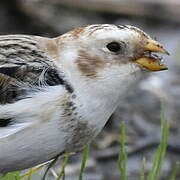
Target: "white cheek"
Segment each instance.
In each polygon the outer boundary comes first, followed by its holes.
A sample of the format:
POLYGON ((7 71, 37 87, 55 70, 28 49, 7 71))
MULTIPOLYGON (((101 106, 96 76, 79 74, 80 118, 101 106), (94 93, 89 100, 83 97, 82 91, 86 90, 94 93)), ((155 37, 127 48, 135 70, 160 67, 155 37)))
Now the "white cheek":
POLYGON ((112 94, 116 94, 117 92, 117 98, 119 93, 120 96, 118 89, 120 89, 122 93, 123 92, 124 92, 131 83, 132 85, 134 81, 135 83, 137 78, 138 79, 140 75, 140 67, 137 65, 133 63, 126 63, 128 64, 118 65, 120 66, 116 65, 109 64, 109 67, 106 68, 99 72, 99 79, 101 82, 102 83, 101 86, 112 94))
POLYGON ((99 75, 100 77, 111 78, 111 81, 106 81, 109 83, 112 81, 114 81, 118 82, 120 80, 125 80, 126 82, 126 77, 132 76, 132 74, 133 74, 140 70, 140 67, 134 63, 129 63, 120 65, 109 63, 106 68, 105 68, 100 71, 99 70, 99 75))

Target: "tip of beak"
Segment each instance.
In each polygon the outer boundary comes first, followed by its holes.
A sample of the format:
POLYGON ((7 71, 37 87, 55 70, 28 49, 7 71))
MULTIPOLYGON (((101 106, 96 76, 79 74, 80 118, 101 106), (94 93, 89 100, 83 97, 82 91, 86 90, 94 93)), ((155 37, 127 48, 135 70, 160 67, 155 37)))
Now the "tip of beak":
POLYGON ((171 54, 169 52, 165 50, 165 54, 169 56, 171 54))
POLYGON ((146 48, 144 49, 152 52, 156 52, 168 55, 170 55, 170 53, 166 50, 165 50, 161 44, 154 40, 150 39, 149 38, 148 42, 144 48, 146 48))
MULTIPOLYGON (((158 48, 160 49, 155 52, 157 52, 168 55, 169 57, 170 53, 168 51, 161 47, 162 48, 158 48)), ((153 51, 152 50, 152 52, 153 52, 153 51)))

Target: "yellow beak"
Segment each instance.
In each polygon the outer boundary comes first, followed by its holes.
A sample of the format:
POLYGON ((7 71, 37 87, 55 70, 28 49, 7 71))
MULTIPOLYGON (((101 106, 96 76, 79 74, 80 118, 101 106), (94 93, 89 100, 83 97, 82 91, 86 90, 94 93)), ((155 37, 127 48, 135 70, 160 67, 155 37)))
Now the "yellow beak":
MULTIPOLYGON (((145 68, 151 71, 155 71, 166 70, 168 69, 166 65, 162 64, 161 63, 160 57, 159 59, 158 57, 149 55, 149 56, 144 55, 144 56, 141 57, 135 60, 135 62, 141 65, 145 68)), ((169 54, 163 47, 163 46, 156 41, 151 39, 149 39, 147 44, 145 45, 144 50, 146 52, 150 52, 148 53, 155 52, 156 52, 169 55, 169 54)))

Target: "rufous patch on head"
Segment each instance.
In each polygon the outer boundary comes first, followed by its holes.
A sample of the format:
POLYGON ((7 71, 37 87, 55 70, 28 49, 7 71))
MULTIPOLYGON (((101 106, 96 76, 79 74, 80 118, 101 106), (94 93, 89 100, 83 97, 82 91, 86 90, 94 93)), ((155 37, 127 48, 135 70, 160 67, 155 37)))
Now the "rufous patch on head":
POLYGON ((99 69, 100 69, 104 67, 106 62, 101 59, 100 57, 96 56, 93 57, 83 50, 82 49, 79 53, 78 57, 76 61, 78 67, 82 75, 87 76, 93 78, 91 77, 96 77, 97 75, 98 68, 99 69))
POLYGON ((58 55, 58 50, 56 41, 55 37, 54 39, 47 38, 43 38, 39 37, 39 40, 38 38, 40 48, 45 52, 46 52, 46 54, 54 59, 56 59, 58 55))
POLYGON ((71 35, 75 38, 78 38, 81 33, 85 31, 84 30, 85 26, 84 27, 80 27, 75 29, 71 31, 70 30, 71 35))

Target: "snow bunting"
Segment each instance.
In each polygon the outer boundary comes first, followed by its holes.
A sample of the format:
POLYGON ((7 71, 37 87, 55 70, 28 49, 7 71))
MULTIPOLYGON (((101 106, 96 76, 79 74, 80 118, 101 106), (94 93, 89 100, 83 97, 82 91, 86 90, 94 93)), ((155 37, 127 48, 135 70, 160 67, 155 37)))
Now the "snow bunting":
POLYGON ((144 69, 155 71, 167 69, 165 65, 161 64, 159 57, 151 52, 168 53, 160 44, 138 28, 131 26, 127 26, 103 24, 104 25, 91 25, 73 30, 59 37, 53 38, 48 38, 36 36, 22 35, 8 35, 0 36, 0 142, 0 173, 11 171, 25 169, 47 161, 53 158, 64 151, 75 151, 80 150, 95 137, 96 137, 118 105, 120 97, 126 92, 131 90, 130 85, 134 83, 138 74, 142 74, 144 69))

